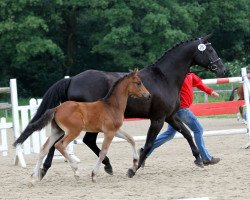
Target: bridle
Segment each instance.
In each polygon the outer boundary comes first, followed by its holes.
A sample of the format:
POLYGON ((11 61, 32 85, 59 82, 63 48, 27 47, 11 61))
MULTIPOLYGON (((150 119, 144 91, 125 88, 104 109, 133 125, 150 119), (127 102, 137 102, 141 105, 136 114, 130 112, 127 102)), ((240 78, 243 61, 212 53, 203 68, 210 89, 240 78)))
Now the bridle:
MULTIPOLYGON (((208 70, 212 71, 213 72, 217 70, 218 68, 216 67, 218 66, 214 64, 222 59, 219 58, 219 56, 217 59, 213 60, 213 59, 209 57, 209 61, 210 61, 209 65, 207 66, 208 70)), ((207 49, 207 46, 211 46, 211 43, 205 43, 207 44, 202 43, 201 38, 199 38, 199 40, 200 44, 198 45, 198 51, 203 54, 207 49), (205 45, 204 50, 200 50, 199 47, 199 45, 204 45, 205 45)))

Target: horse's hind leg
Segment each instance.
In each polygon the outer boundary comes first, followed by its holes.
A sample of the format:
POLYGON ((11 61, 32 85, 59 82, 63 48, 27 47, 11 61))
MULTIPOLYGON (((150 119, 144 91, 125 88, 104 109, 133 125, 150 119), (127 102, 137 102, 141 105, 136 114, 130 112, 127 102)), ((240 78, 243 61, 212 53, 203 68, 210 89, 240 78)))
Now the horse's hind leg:
POLYGON ((51 131, 51 135, 50 135, 45 143, 41 148, 38 158, 38 160, 35 167, 32 176, 31 174, 32 179, 31 183, 33 184, 37 179, 41 180, 42 178, 40 176, 40 168, 42 164, 42 162, 44 158, 47 154, 48 153, 50 148, 52 147, 56 140, 57 141, 63 134, 63 132, 58 128, 60 127, 53 127, 51 131))
POLYGON ((134 138, 132 136, 120 129, 119 129, 116 134, 116 137, 122 138, 124 139, 131 144, 132 149, 133 153, 133 165, 131 169, 131 170, 129 170, 127 174, 130 178, 132 176, 128 173, 132 171, 133 171, 133 175, 135 173, 138 166, 138 162, 139 158, 138 153, 137 154, 134 138))
MULTIPOLYGON (((94 133, 86 132, 86 133, 83 139, 83 143, 84 143, 98 156, 99 156, 100 150, 96 143, 96 141, 98 133, 94 133)), ((113 170, 108 157, 106 156, 102 162, 105 166, 104 167, 105 172, 111 175, 113 175, 113 170)))
POLYGON ((100 152, 99 157, 95 166, 92 172, 92 182, 96 182, 96 177, 99 171, 100 166, 108 151, 108 149, 112 141, 115 134, 114 132, 105 132, 104 135, 104 140, 102 144, 102 147, 100 152))
MULTIPOLYGON (((40 169, 40 176, 39 176, 41 180, 42 180, 44 176, 45 176, 49 168, 50 168, 52 163, 55 150, 54 144, 53 146, 52 144, 51 148, 50 148, 46 158, 45 159, 44 164, 43 162, 43 167, 44 168, 40 169)), ((63 134, 55 143, 63 137, 64 133, 65 132, 62 132, 63 134)))
POLYGON ((54 145, 57 150, 64 156, 69 163, 74 173, 74 175, 77 180, 79 179, 79 175, 77 161, 68 153, 66 149, 69 143, 73 141, 80 133, 80 131, 75 132, 77 133, 71 133, 73 132, 66 133, 66 135, 54 145))
POLYGON ((195 144, 192 136, 190 132, 180 120, 177 116, 173 116, 172 118, 167 121, 175 130, 181 133, 188 142, 191 148, 193 156, 197 159, 194 162, 197 166, 202 167, 204 167, 203 162, 200 156, 199 151, 195 144))

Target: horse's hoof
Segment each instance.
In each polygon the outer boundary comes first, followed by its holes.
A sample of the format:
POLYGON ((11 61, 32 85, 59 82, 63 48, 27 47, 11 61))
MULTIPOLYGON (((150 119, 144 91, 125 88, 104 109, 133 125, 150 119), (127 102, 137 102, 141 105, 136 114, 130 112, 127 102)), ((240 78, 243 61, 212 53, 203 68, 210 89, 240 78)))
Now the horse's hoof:
POLYGON ((35 178, 34 176, 34 172, 32 175, 31 173, 31 178, 29 182, 28 183, 28 187, 34 187, 37 180, 36 176, 35 178))
POLYGON ((96 183, 97 174, 95 174, 92 170, 91 178, 92 176, 92 182, 95 183, 96 183))
POLYGON ((39 170, 39 180, 41 181, 46 174, 47 172, 47 170, 46 170, 42 168, 42 169, 39 170))
POLYGON ((135 171, 134 173, 133 169, 130 168, 129 170, 128 168, 127 175, 130 179, 131 178, 135 175, 135 171))
POLYGON ((203 168, 204 168, 204 165, 202 160, 200 159, 196 159, 194 162, 196 166, 203 168))
POLYGON ((111 175, 113 175, 113 170, 111 165, 105 165, 104 168, 105 172, 111 175))

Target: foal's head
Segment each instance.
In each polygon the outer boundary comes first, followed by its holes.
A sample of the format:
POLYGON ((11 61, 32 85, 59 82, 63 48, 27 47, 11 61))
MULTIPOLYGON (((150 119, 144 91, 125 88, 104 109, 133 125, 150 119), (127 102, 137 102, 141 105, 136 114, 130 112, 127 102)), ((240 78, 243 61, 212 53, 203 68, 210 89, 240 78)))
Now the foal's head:
POLYGON ((138 75, 138 69, 134 69, 134 71, 130 73, 127 77, 129 81, 128 88, 129 95, 133 96, 134 97, 139 97, 150 98, 151 95, 150 94, 143 84, 139 76, 138 75))

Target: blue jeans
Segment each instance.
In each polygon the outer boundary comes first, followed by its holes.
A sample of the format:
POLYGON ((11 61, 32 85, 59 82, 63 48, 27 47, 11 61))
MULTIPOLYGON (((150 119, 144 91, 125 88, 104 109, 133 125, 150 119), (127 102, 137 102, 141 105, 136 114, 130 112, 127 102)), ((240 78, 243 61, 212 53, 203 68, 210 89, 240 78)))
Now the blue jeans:
MULTIPOLYGON (((203 128, 201 124, 199 122, 197 118, 190 110, 191 109, 184 108, 180 108, 176 113, 177 115, 184 124, 185 124, 193 131, 194 135, 195 142, 197 146, 201 156, 203 160, 207 161, 212 159, 210 158, 212 158, 205 146, 204 140, 203 137, 203 128)), ((147 157, 152 153, 155 148, 157 148, 166 142, 174 138, 176 131, 174 128, 169 125, 167 131, 164 132, 158 135, 155 141, 151 150, 148 154, 147 157)))
POLYGON ((245 120, 247 120, 247 116, 245 111, 243 114, 244 121, 245 120))

